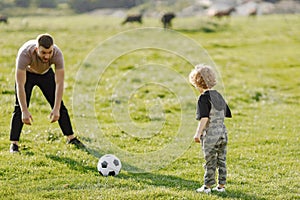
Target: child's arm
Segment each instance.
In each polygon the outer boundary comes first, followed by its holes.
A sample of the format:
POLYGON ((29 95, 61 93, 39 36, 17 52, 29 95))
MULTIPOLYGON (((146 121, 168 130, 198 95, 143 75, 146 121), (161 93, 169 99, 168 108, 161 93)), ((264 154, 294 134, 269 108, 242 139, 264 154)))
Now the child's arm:
POLYGON ((194 141, 198 143, 200 143, 200 138, 203 133, 203 131, 205 128, 209 118, 205 117, 203 118, 201 118, 198 125, 196 132, 196 134, 194 136, 194 141))

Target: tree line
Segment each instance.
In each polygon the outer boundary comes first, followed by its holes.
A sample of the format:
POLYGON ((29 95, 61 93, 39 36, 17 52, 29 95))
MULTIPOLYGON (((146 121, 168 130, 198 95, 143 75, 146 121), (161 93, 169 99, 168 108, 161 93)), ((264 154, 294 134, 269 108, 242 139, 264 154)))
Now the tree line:
POLYGON ((18 7, 27 8, 31 7, 46 8, 54 8, 54 9, 58 7, 58 5, 63 3, 68 5, 74 12, 79 13, 87 12, 95 9, 106 8, 130 8, 138 5, 143 3, 148 0, 12 0, 14 1, 8 0, 1 0, 0 3, 0 9, 8 8, 13 7, 18 7))
MULTIPOLYGON (((0 10, 7 8, 15 7, 30 8, 28 7, 47 8, 56 8, 61 4, 67 4, 74 12, 78 13, 82 13, 102 8, 130 8, 144 3, 148 1, 155 1, 153 0, 1 0, 0 3, 0 10)), ((274 3, 281 1, 279 0, 264 0, 262 1, 274 3)), ((172 2, 177 1, 175 0, 166 0, 172 2)), ((294 0, 296 1, 300 1, 300 0, 294 0)))

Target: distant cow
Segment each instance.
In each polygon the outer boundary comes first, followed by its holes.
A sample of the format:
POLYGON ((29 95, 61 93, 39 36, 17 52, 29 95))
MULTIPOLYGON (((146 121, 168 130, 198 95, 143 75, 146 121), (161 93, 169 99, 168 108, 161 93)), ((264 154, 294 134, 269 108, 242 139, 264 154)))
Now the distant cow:
POLYGON ((161 21, 163 24, 164 28, 168 28, 172 26, 172 22, 171 24, 172 19, 176 17, 177 16, 173 13, 167 13, 163 15, 161 19, 161 21))
POLYGON ((6 16, 0 16, 0 24, 2 22, 7 24, 8 22, 8 17, 6 16))
POLYGON ((256 16, 257 14, 257 9, 258 11, 257 7, 255 8, 254 8, 251 10, 250 11, 248 14, 250 16, 256 16))
POLYGON ((122 26, 123 25, 129 22, 132 23, 133 22, 137 22, 141 24, 142 24, 142 14, 138 14, 140 15, 131 15, 127 16, 127 18, 122 22, 122 26))
POLYGON ((227 16, 230 16, 232 12, 234 12, 236 9, 233 7, 226 10, 223 10, 215 12, 214 15, 215 17, 220 18, 227 16))

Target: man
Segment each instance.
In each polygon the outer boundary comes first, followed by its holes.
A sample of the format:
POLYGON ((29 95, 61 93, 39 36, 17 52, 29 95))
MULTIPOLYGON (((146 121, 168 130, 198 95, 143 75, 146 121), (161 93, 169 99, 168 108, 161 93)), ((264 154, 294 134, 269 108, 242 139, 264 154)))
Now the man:
POLYGON ((36 40, 31 40, 27 42, 19 49, 16 61, 16 70, 15 79, 16 77, 15 89, 16 99, 15 106, 11 122, 10 139, 11 143, 10 148, 10 152, 14 153, 19 152, 19 145, 18 143, 23 125, 23 124, 30 125, 32 124, 33 118, 28 108, 33 87, 36 85, 40 88, 43 94, 51 106, 52 110, 49 117, 51 123, 58 121, 60 127, 63 133, 67 138, 68 143, 76 145, 78 147, 85 147, 74 135, 68 112, 62 100, 64 85, 64 59, 61 50, 54 44, 53 37, 48 34, 40 34, 36 40), (55 74, 52 69, 51 65, 55 65, 55 74))

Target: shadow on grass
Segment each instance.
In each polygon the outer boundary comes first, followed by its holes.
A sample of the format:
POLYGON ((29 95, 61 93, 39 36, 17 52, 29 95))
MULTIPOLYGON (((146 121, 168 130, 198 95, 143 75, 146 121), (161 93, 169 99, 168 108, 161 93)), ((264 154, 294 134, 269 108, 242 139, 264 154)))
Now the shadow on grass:
POLYGON ((229 23, 222 23, 218 22, 208 21, 209 22, 204 22, 197 27, 191 28, 193 29, 185 28, 178 28, 173 30, 184 33, 196 33, 200 32, 207 33, 212 33, 221 32, 226 30, 230 27, 229 23))
MULTIPOLYGON (((46 155, 46 157, 57 162, 59 162, 63 164, 66 164, 70 169, 75 170, 82 172, 86 172, 85 173, 89 171, 97 172, 97 166, 93 167, 84 165, 82 163, 70 158, 54 155, 46 155)), ((78 148, 81 150, 87 153, 92 155, 98 159, 100 159, 100 157, 106 154, 106 153, 98 151, 88 147, 83 147, 85 148, 78 148)), ((143 171, 143 170, 129 164, 125 163, 122 162, 123 168, 130 169, 131 171, 135 171, 139 172, 143 171)))
POLYGON ((233 190, 227 189, 226 192, 223 193, 215 192, 212 193, 213 196, 217 196, 223 198, 237 199, 250 200, 266 200, 266 198, 258 197, 257 195, 253 195, 247 194, 241 191, 237 190, 233 190))
MULTIPOLYGON (((195 189, 201 187, 201 182, 182 178, 177 176, 160 174, 155 172, 151 172, 137 173, 127 172, 129 173, 120 173, 116 178, 129 181, 132 180, 137 183, 141 183, 147 185, 158 187, 163 187, 194 192, 196 193, 195 189)), ((96 167, 87 166, 82 163, 70 158, 62 157, 54 155, 47 155, 46 157, 60 163, 65 164, 71 169, 86 173, 87 172, 93 172, 98 173, 96 167)), ((225 193, 214 192, 210 195, 218 196, 222 198, 238 199, 251 200, 249 199, 261 200, 265 200, 265 198, 257 197, 259 196, 247 194, 239 190, 233 190, 227 189, 225 193)), ((105 153, 99 152, 90 148, 87 148, 83 150, 89 153, 98 158, 100 158, 105 153)), ((131 170, 134 169, 139 172, 143 170, 134 167, 127 163, 122 163, 128 170, 128 166, 131 170)), ((207 195, 205 194, 198 194, 201 195, 207 195)))
POLYGON ((53 155, 46 155, 46 158, 48 158, 54 161, 64 164, 66 164, 70 169, 75 170, 86 173, 86 172, 91 171, 95 171, 95 167, 86 166, 82 164, 82 163, 70 158, 64 157, 53 155))
MULTIPOLYGON (((98 158, 99 159, 104 155, 108 153, 100 152, 98 151, 88 147, 87 148, 86 146, 85 151, 88 153, 98 158)), ((129 171, 140 172, 144 172, 144 170, 136 167, 127 163, 122 162, 122 167, 123 169, 127 169, 129 171)))
MULTIPOLYGON (((201 186, 201 182, 181 178, 176 176, 168 175, 164 175, 156 173, 139 173, 133 174, 129 173, 128 175, 126 174, 120 174, 116 177, 123 179, 133 179, 134 181, 153 186, 160 187, 164 187, 171 188, 179 190, 184 190, 193 192, 197 193, 196 192, 195 190, 201 186)), ((265 200, 265 198, 262 198, 255 195, 250 195, 238 190, 232 190, 228 189, 225 193, 213 192, 212 191, 211 195, 216 196, 223 198, 236 199, 251 200, 255 199, 256 200, 265 200)), ((206 195, 208 194, 203 194, 199 193, 199 195, 206 195)))
POLYGON ((197 181, 190 180, 171 175, 165 175, 153 172, 149 172, 147 173, 132 173, 124 174, 120 173, 117 177, 117 178, 124 179, 132 179, 136 182, 140 182, 144 184, 153 186, 162 187, 172 188, 176 189, 183 190, 195 191, 196 188, 200 187, 200 183, 197 181))

